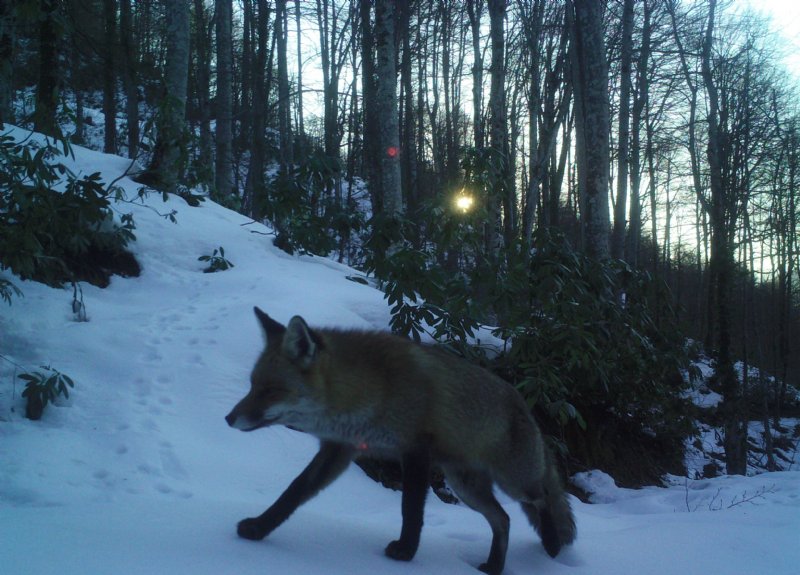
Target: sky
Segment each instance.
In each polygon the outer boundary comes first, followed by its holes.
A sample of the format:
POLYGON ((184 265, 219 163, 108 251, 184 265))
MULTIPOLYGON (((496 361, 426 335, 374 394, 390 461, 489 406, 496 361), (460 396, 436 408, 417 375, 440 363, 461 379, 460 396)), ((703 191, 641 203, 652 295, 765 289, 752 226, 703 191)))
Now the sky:
POLYGON ((788 68, 799 82, 800 80, 800 3, 796 0, 735 0, 734 5, 747 5, 759 12, 766 14, 771 18, 774 30, 781 35, 784 41, 782 45, 784 54, 784 60, 788 68))
MULTIPOLYGON (((117 211, 135 215, 137 241, 131 247, 143 270, 139 278, 113 278, 108 289, 82 286, 88 321, 74 321, 71 290, 52 288, 0 272, 25 293, 0 311, 0 563, 2 572, 29 575, 181 575, 253 574, 328 575, 478 575, 476 568, 486 558, 492 534, 481 516, 462 505, 448 505, 429 495, 420 550, 411 563, 397 563, 383 556, 383 547, 400 532, 400 494, 380 487, 354 466, 261 543, 236 538, 236 522, 265 510, 310 460, 318 446, 312 437, 280 427, 244 433, 228 428, 223 417, 247 391, 249 370, 264 345, 252 308, 256 304, 283 323, 299 313, 312 325, 386 330, 390 312, 380 290, 347 279, 360 273, 325 258, 288 255, 272 245, 272 230, 210 201, 192 209, 180 197, 152 194, 141 202, 117 202, 117 211), (25 420, 19 373, 37 370, 47 364, 74 378, 75 389, 46 409, 40 422, 25 420), (199 257, 222 245, 233 269, 205 275, 199 257), (176 224, 157 215, 175 209, 176 224)), ((571 498, 578 525, 578 540, 554 559, 548 557, 519 507, 502 494, 499 499, 512 519, 506 575, 615 575, 796 574, 800 559, 800 470, 792 470, 747 477, 723 477, 707 480, 671 479, 667 488, 620 489, 609 476, 595 469, 572 479, 592 496, 593 505, 571 498)), ((130 166, 127 159, 74 147, 74 157, 64 162, 77 174, 100 172, 105 182, 114 180, 130 166)), ((139 185, 124 176, 117 182, 127 198, 136 199, 139 185)), ((11 135, 19 141, 29 132, 11 128, 11 135)))

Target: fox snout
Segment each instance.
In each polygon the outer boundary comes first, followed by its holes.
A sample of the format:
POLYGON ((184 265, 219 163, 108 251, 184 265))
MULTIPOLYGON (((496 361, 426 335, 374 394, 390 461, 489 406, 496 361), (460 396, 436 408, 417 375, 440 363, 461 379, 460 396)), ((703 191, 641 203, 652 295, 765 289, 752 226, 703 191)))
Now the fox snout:
POLYGON ((229 414, 224 417, 230 427, 244 431, 249 431, 258 427, 258 421, 251 417, 244 415, 237 405, 229 414))

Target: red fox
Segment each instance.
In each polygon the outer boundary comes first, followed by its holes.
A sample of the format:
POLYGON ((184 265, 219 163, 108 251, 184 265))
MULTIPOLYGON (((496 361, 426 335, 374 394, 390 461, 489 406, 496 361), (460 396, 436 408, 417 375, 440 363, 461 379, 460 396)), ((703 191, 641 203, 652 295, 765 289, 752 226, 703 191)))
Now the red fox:
POLYGON ((279 424, 317 436, 322 442, 318 453, 273 505, 260 515, 240 521, 237 530, 240 537, 260 541, 279 526, 299 507, 332 482, 361 454, 400 460, 403 468, 402 526, 399 538, 389 543, 384 552, 392 559, 407 561, 413 559, 419 544, 431 465, 441 466, 448 484, 465 504, 484 515, 494 534, 488 558, 478 569, 493 575, 503 571, 508 543, 509 517, 493 495, 494 484, 520 503, 549 555, 555 557, 563 545, 572 543, 576 534, 574 518, 551 455, 521 396, 512 386, 484 370, 448 352, 380 332, 310 329, 303 319, 295 315, 285 327, 255 307, 267 343, 252 372, 250 390, 225 418, 229 425, 244 432, 279 424))

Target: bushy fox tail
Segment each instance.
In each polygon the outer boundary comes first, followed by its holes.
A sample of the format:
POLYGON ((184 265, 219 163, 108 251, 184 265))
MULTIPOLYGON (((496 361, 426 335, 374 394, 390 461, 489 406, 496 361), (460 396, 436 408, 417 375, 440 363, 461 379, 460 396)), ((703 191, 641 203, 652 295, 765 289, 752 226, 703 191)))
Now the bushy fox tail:
POLYGON ((555 557, 564 545, 572 544, 576 537, 576 525, 567 494, 564 490, 556 467, 548 456, 548 463, 542 483, 543 497, 534 502, 521 502, 522 507, 539 536, 546 551, 551 557, 555 557))

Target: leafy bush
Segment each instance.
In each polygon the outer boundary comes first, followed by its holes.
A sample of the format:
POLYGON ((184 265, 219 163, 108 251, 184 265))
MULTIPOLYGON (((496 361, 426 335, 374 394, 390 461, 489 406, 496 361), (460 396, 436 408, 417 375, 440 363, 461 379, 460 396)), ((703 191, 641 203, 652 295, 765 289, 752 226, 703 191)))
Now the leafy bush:
POLYGON ((349 236, 351 231, 357 231, 362 226, 362 217, 359 211, 347 205, 333 193, 340 169, 339 161, 318 151, 313 153, 290 171, 281 171, 274 181, 270 190, 270 197, 265 206, 265 215, 273 222, 277 236, 273 244, 288 253, 313 254, 325 256, 336 248, 338 239, 349 236))
POLYGON ((60 286, 67 281, 85 280, 98 285, 107 285, 109 274, 139 275, 138 263, 123 249, 133 238, 134 223, 131 215, 122 215, 120 225, 115 222, 110 202, 120 191, 112 187, 106 189, 97 172, 78 179, 58 158, 71 153, 69 143, 65 140, 58 142, 48 139, 42 146, 31 140, 17 143, 8 133, 0 136, 0 269, 10 269, 23 279, 33 279, 54 286, 60 286))
POLYGON ((215 249, 211 255, 204 255, 199 257, 198 261, 208 262, 208 267, 204 269, 204 273, 212 273, 227 270, 235 266, 234 264, 225 258, 225 253, 224 249, 221 245, 219 248, 215 249))
POLYGON ((26 417, 32 420, 37 420, 41 418, 44 409, 48 403, 52 403, 60 394, 66 398, 70 397, 68 389, 74 387, 74 382, 70 377, 48 366, 40 366, 45 372, 24 373, 19 375, 20 379, 27 382, 21 396, 27 399, 26 417))
POLYGON ((0 278, 0 298, 10 305, 12 296, 16 296, 18 297, 22 296, 22 292, 11 282, 7 280, 0 278))
POLYGON ((597 263, 572 249, 561 236, 541 234, 531 249, 521 243, 508 249, 503 259, 492 263, 482 256, 481 233, 466 220, 457 220, 449 211, 429 208, 433 221, 426 224, 424 237, 415 248, 409 237, 415 237, 404 220, 378 223, 369 247, 384 257, 374 257, 370 267, 383 281, 384 294, 391 307, 393 332, 417 339, 426 328, 436 340, 454 347, 464 356, 489 367, 518 388, 559 447, 582 465, 613 470, 623 483, 632 485, 655 481, 666 471, 680 472, 684 437, 691 431, 691 409, 682 396, 685 385, 681 373, 689 367, 687 351, 663 285, 619 262, 597 263), (508 344, 503 353, 491 360, 469 345, 477 325, 488 318, 501 326, 494 333, 508 344))
MULTIPOLYGON (((438 342, 454 348, 463 355, 471 355, 476 352, 469 344, 477 326, 469 284, 463 274, 455 273, 445 265, 441 265, 431 241, 417 249, 409 238, 417 235, 411 222, 401 218, 382 219, 374 218, 372 222, 373 232, 367 244, 371 256, 368 262, 368 269, 381 279, 385 298, 391 307, 390 325, 394 333, 420 341, 423 332, 427 332, 438 342)), ((446 217, 443 213, 431 210, 432 217, 446 217)))
POLYGON ((518 304, 507 308, 507 326, 497 330, 497 334, 511 343, 500 367, 504 376, 516 384, 531 405, 565 441, 571 453, 587 465, 614 469, 624 482, 625 472, 631 472, 630 483, 658 479, 667 465, 674 473, 682 463, 683 440, 692 429, 690 404, 682 396, 686 386, 681 373, 690 367, 687 351, 664 285, 654 281, 647 273, 634 271, 622 262, 597 263, 571 248, 561 237, 541 234, 527 264, 508 267, 504 297, 518 304), (652 469, 622 469, 614 466, 646 465, 652 469), (646 462, 632 460, 650 457, 646 462))

